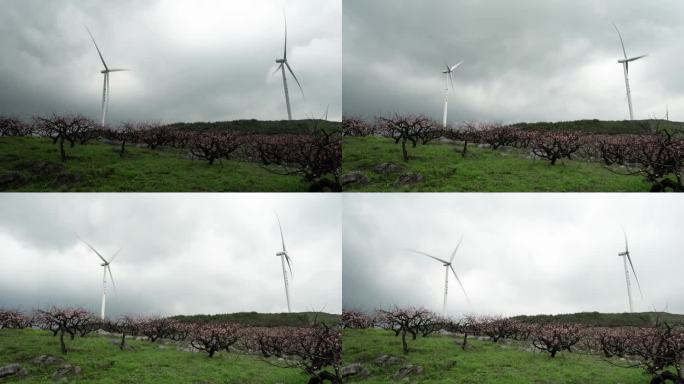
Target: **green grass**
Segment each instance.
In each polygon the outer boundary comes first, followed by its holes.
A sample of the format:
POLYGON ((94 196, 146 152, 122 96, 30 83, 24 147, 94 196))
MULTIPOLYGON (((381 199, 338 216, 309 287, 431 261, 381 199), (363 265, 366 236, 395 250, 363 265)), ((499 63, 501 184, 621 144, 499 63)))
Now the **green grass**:
POLYGON ((649 382, 651 378, 639 369, 617 367, 604 361, 600 357, 577 353, 564 352, 551 359, 547 354, 527 351, 524 345, 516 344, 497 344, 487 341, 469 340, 469 346, 465 351, 460 348, 461 337, 436 335, 409 341, 410 352, 406 355, 402 353, 400 337, 395 337, 393 332, 375 329, 366 330, 343 330, 343 359, 345 364, 360 363, 371 372, 371 377, 359 382, 371 384, 393 382, 392 376, 405 364, 410 364, 422 366, 424 370, 422 375, 412 376, 411 382, 420 383, 456 383, 547 384, 594 383, 607 384, 611 383, 640 384, 649 382), (403 364, 386 367, 375 365, 373 361, 383 355, 397 356, 406 360, 403 364))
POLYGON ((651 187, 639 176, 623 176, 610 171, 600 164, 577 160, 563 160, 552 166, 546 160, 532 160, 524 153, 518 150, 495 150, 469 145, 466 159, 461 157, 460 152, 462 146, 443 142, 434 142, 409 149, 410 160, 405 162, 402 157, 400 144, 395 144, 392 139, 377 137, 345 137, 343 144, 343 174, 358 170, 370 179, 367 185, 354 184, 345 186, 345 191, 423 191, 446 192, 450 191, 533 192, 583 192, 594 191, 629 192, 648 191, 651 187), (424 178, 422 182, 412 184, 394 185, 400 173, 383 174, 374 172, 372 167, 384 163, 394 163, 405 167, 405 172, 420 173, 424 178))
POLYGON ((209 359, 206 354, 178 350, 176 345, 131 340, 129 344, 134 349, 123 351, 111 343, 112 337, 89 336, 66 341, 69 352, 65 355, 59 354, 59 340, 49 332, 34 330, 6 330, 0 330, 0 367, 12 363, 19 363, 30 372, 28 377, 20 378, 0 379, 1 383, 50 383, 52 374, 57 368, 53 366, 42 368, 29 362, 35 358, 44 354, 63 357, 68 364, 80 366, 83 370, 81 375, 68 382, 96 383, 272 383, 306 383, 309 376, 296 369, 289 369, 276 367, 263 361, 259 357, 222 352, 209 359))
POLYGON ((309 185, 297 175, 282 175, 271 172, 256 164, 241 161, 223 160, 210 166, 206 161, 189 159, 184 152, 156 150, 131 147, 123 158, 118 156, 118 146, 95 142, 66 149, 69 159, 66 163, 61 163, 58 146, 47 139, 31 137, 1 137, 0 142, 0 179, 9 172, 18 171, 22 177, 19 181, 0 185, 0 190, 25 191, 68 191, 123 192, 128 191, 151 192, 236 191, 274 191, 283 192, 306 191, 309 185))

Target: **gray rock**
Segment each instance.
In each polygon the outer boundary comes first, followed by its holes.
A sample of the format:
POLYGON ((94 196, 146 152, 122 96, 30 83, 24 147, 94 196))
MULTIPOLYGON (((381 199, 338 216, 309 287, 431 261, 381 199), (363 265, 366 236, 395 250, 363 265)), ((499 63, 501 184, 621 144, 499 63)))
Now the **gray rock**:
POLYGON ((422 174, 418 173, 406 173, 401 175, 400 175, 398 179, 394 182, 395 186, 399 186, 401 185, 418 183, 422 182, 424 178, 423 178, 422 174))
POLYGON ((376 365, 382 366, 386 366, 404 363, 402 359, 398 357, 387 355, 382 355, 374 361, 376 365))
POLYGON ((64 364, 58 368, 58 370, 53 373, 52 378, 54 380, 59 380, 66 377, 75 376, 82 374, 82 369, 80 366, 68 364, 64 364))
POLYGON ((370 376, 370 372, 359 363, 354 363, 342 368, 340 372, 343 378, 349 377, 362 378, 366 378, 370 376))
POLYGON ((3 367, 0 367, 0 378, 9 377, 7 376, 17 375, 22 369, 22 367, 18 364, 14 363, 3 367))
POLYGON ((400 165, 392 163, 381 163, 372 168, 375 173, 384 174, 386 175, 392 173, 400 173, 405 171, 404 167, 400 165))
POLYGON ((47 355, 41 355, 30 361, 34 364, 38 365, 41 367, 49 366, 50 365, 63 364, 64 360, 61 358, 55 356, 47 355))
POLYGON ((397 380, 401 380, 409 376, 414 375, 418 375, 423 373, 423 369, 421 366, 413 365, 406 365, 398 370, 394 377, 397 380))
POLYGON ((369 178, 362 173, 358 171, 353 171, 347 174, 346 174, 341 177, 340 181, 342 185, 357 184, 365 185, 369 183, 369 178))

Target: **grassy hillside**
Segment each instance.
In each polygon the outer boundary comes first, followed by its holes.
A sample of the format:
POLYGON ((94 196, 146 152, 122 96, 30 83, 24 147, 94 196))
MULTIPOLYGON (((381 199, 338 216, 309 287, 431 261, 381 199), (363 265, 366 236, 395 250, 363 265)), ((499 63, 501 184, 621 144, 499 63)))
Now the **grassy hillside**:
POLYGON ((655 325, 656 321, 667 322, 672 325, 677 324, 684 324, 684 315, 674 314, 663 312, 620 313, 581 312, 583 313, 549 315, 534 315, 530 316, 524 315, 512 317, 515 319, 526 322, 533 323, 559 322, 570 323, 575 323, 593 326, 611 327, 624 326, 642 326, 646 327, 655 325))
POLYGON ((242 312, 229 314, 177 316, 171 317, 177 320, 185 322, 203 323, 208 322, 221 322, 236 323, 244 325, 264 327, 289 326, 298 327, 311 325, 315 320, 330 325, 335 325, 340 323, 341 319, 341 315, 311 312, 287 313, 270 313, 242 312))
POLYGON ((410 352, 403 355, 400 338, 388 331, 375 329, 365 330, 345 330, 343 336, 343 359, 345 364, 360 363, 369 370, 371 375, 368 379, 358 382, 371 384, 393 382, 393 376, 399 368, 408 364, 419 365, 424 369, 423 374, 412 376, 410 382, 417 383, 484 383, 521 384, 538 383, 571 384, 605 383, 640 384, 649 382, 650 378, 639 369, 616 367, 595 356, 564 352, 552 359, 548 355, 529 351, 526 345, 514 343, 495 343, 468 339, 470 347, 464 351, 459 347, 462 337, 454 338, 450 336, 436 335, 409 341, 410 352), (384 367, 375 363, 376 359, 384 354, 403 358, 403 363, 384 367))
POLYGON ((66 149, 70 159, 65 164, 60 161, 58 146, 47 139, 30 137, 0 137, 0 190, 23 191, 69 191, 116 192, 130 191, 153 192, 232 191, 279 191, 284 192, 307 191, 309 185, 296 175, 281 175, 271 172, 260 165, 241 161, 222 160, 211 166, 207 162, 188 158, 185 152, 130 147, 125 157, 119 157, 116 146, 95 142, 66 149))
POLYGON ((221 352, 209 359, 206 354, 186 352, 175 344, 164 344, 132 340, 128 343, 133 349, 122 351, 111 342, 111 337, 90 336, 67 341, 68 355, 59 355, 59 340, 47 331, 0 329, 0 367, 17 362, 28 371, 28 376, 23 378, 0 379, 4 383, 52 383, 51 375, 57 370, 57 366, 40 367, 30 361, 43 354, 63 357, 68 364, 81 366, 82 374, 68 378, 68 382, 95 383, 185 383, 251 383, 255 384, 272 383, 306 383, 309 377, 296 369, 286 369, 273 366, 257 357, 221 352))
POLYGON ((657 125, 661 129, 666 129, 672 131, 684 132, 684 123, 662 120, 642 120, 606 121, 593 119, 595 120, 580 120, 574 121, 552 122, 521 123, 511 124, 511 126, 525 129, 538 131, 549 130, 566 130, 581 131, 586 133, 603 134, 642 134, 649 133, 652 127, 657 125))
POLYGON ((244 120, 213 122, 175 123, 168 126, 171 128, 176 128, 192 130, 230 130, 244 133, 263 134, 306 134, 310 133, 313 127, 323 129, 327 132, 339 131, 341 126, 340 122, 321 120, 308 120, 294 120, 290 121, 286 120, 276 121, 244 120))
POLYGON ((616 174, 599 164, 573 160, 562 160, 553 167, 546 161, 529 159, 529 152, 512 149, 496 150, 469 145, 469 156, 464 159, 460 154, 461 146, 443 142, 434 142, 408 149, 411 159, 407 162, 402 161, 401 146, 390 139, 379 137, 345 137, 343 144, 343 174, 355 171, 363 173, 369 179, 367 185, 353 184, 345 186, 345 191, 461 191, 524 192, 571 191, 575 192, 596 191, 649 191, 650 186, 638 176, 625 176, 616 174), (423 177, 422 181, 410 183, 398 183, 400 176, 409 173, 418 173, 423 177), (377 165, 392 163, 404 168, 397 172, 385 172, 374 170, 377 165))

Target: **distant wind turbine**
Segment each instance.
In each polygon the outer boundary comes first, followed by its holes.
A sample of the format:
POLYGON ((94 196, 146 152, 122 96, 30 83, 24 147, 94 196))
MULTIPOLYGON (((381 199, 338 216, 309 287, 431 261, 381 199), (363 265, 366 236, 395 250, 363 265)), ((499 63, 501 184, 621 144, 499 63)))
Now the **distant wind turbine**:
POLYGON ((81 241, 87 245, 103 262, 101 265, 103 268, 103 287, 102 291, 101 314, 101 319, 104 320, 105 318, 106 292, 106 286, 107 282, 106 278, 108 272, 113 286, 116 291, 116 288, 111 270, 110 264, 112 263, 119 253, 121 249, 120 249, 111 257, 109 261, 104 258, 93 246, 81 239, 81 241))
POLYGON ((447 125, 447 103, 449 87, 449 82, 451 82, 452 88, 454 90, 453 76, 452 74, 455 69, 462 64, 463 61, 461 61, 451 67, 445 63, 446 70, 442 71, 443 74, 445 74, 445 93, 444 97, 443 118, 443 126, 446 127, 447 125))
POLYGON ((276 213, 276 216, 280 232, 281 239, 282 245, 282 250, 276 253, 276 257, 277 256, 281 258, 281 262, 283 273, 288 312, 291 312, 291 304, 290 299, 289 284, 287 275, 287 271, 285 266, 286 262, 290 272, 290 276, 292 277, 291 261, 287 252, 285 244, 284 239, 282 228, 279 218, 276 213))
POLYGON ((453 260, 460 246, 462 240, 462 236, 459 241, 457 246, 452 253, 449 261, 444 260, 423 252, 414 250, 409 251, 426 256, 431 258, 442 263, 445 268, 445 276, 444 293, 442 313, 446 318, 446 310, 448 290, 449 270, 451 270, 453 274, 461 288, 467 301, 470 302, 467 294, 463 286, 452 265, 453 260))
POLYGON ((108 110, 109 96, 109 74, 112 72, 116 72, 129 71, 129 69, 110 69, 107 65, 99 48, 90 30, 86 28, 95 46, 101 60, 105 68, 101 72, 104 76, 104 80, 103 87, 101 124, 103 127, 105 126, 107 110, 108 110))
POLYGON ((618 253, 618 256, 622 257, 624 266, 628 297, 629 305, 630 312, 633 312, 633 303, 631 289, 630 276, 628 266, 628 262, 633 274, 637 284, 641 296, 643 299, 643 296, 637 276, 635 272, 628 247, 628 242, 626 233, 623 232, 625 239, 625 251, 618 253))
POLYGON ((619 36, 624 56, 624 59, 618 59, 618 63, 621 63, 623 66, 624 75, 625 79, 626 92, 630 116, 630 120, 633 120, 633 110, 631 97, 631 93, 628 76, 629 68, 629 62, 635 61, 649 55, 642 55, 630 58, 627 56, 623 40, 619 30, 615 24, 613 24, 614 27, 619 36))
POLYGON ((297 78, 289 64, 287 60, 287 24, 286 19, 284 14, 285 22, 285 37, 283 57, 282 59, 277 59, 276 62, 279 65, 274 72, 274 74, 279 70, 281 70, 282 74, 286 104, 287 108, 288 116, 288 120, 292 120, 291 106, 290 103, 289 93, 286 76, 285 67, 287 67, 287 69, 291 74, 296 82, 303 96, 304 96, 303 90, 297 78))

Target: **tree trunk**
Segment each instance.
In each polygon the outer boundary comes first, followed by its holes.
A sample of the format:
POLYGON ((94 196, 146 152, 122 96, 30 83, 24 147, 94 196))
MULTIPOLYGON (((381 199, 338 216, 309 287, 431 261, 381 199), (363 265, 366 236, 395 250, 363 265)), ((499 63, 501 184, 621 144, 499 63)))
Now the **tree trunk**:
POLYGON ((408 161, 409 159, 409 158, 406 147, 406 138, 402 139, 402 149, 403 157, 404 161, 408 161))
POLYGON ((64 331, 60 332, 60 345, 61 353, 66 355, 67 351, 64 340, 64 331))
POLYGON ((64 148, 64 139, 61 135, 59 138, 59 142, 61 159, 64 162, 68 161, 67 160, 66 154, 64 148))
POLYGON ((406 332, 404 331, 403 330, 401 334, 402 338, 402 342, 403 348, 404 353, 408 353, 408 348, 406 340, 406 332))
POLYGON ((120 149, 120 154, 119 152, 120 157, 124 157, 123 156, 125 152, 125 143, 126 143, 125 139, 123 140, 122 141, 120 149))
POLYGON ((467 153, 467 151, 468 141, 464 141, 463 148, 461 154, 463 158, 465 158, 467 153))
POLYGON ((463 350, 465 350, 467 345, 467 342, 468 334, 466 333, 465 332, 463 340, 462 345, 461 345, 463 350))
POLYGON ((124 350, 125 346, 125 339, 126 335, 125 332, 122 332, 122 336, 120 344, 120 349, 123 350, 124 350))

